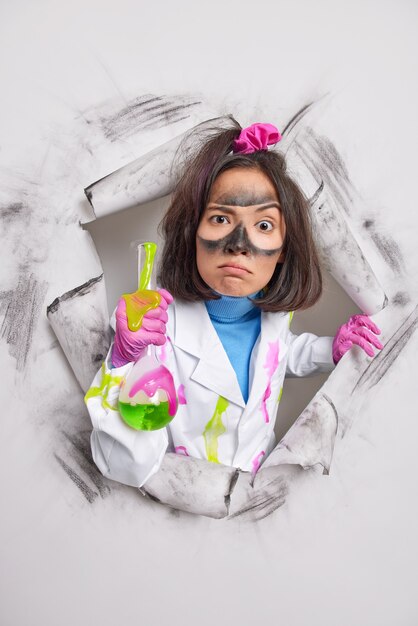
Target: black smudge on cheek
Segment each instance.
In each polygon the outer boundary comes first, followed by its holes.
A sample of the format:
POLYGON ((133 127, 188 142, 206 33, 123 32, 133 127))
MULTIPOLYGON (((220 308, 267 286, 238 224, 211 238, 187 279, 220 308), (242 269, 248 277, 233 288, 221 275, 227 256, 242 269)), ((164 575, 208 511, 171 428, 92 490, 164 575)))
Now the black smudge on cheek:
POLYGON ((251 252, 253 255, 255 252, 255 248, 250 241, 246 229, 241 223, 236 226, 234 230, 224 238, 224 252, 231 251, 235 252, 246 251, 251 252))
POLYGON ((245 227, 240 222, 231 233, 220 239, 214 240, 207 240, 198 235, 199 240, 208 252, 213 253, 219 251, 226 253, 235 252, 247 252, 252 255, 272 256, 280 252, 283 246, 269 250, 260 248, 251 243, 245 227))

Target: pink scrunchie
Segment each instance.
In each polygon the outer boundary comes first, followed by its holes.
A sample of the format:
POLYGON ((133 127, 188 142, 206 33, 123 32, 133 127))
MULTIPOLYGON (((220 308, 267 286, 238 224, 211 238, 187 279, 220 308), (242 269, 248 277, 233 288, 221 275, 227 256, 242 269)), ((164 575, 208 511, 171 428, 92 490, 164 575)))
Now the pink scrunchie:
POLYGON ((232 149, 234 153, 248 154, 260 150, 267 150, 267 146, 279 142, 282 137, 279 131, 274 125, 266 123, 255 123, 248 127, 241 130, 239 137, 233 141, 233 147, 232 149))

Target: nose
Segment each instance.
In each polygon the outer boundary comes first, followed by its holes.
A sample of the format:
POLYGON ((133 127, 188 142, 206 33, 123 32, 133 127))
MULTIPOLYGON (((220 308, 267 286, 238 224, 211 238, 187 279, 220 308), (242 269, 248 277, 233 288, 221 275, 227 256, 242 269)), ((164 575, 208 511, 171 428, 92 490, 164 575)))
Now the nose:
POLYGON ((236 226, 236 227, 225 240, 224 249, 225 252, 235 254, 242 254, 246 255, 250 252, 251 244, 248 238, 245 227, 241 224, 236 226))

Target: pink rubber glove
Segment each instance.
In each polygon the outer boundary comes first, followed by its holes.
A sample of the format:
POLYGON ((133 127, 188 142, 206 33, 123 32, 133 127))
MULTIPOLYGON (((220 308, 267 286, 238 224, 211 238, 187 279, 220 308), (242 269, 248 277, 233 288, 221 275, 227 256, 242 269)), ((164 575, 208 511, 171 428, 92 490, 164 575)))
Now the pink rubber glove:
POLYGON ((374 356, 372 345, 379 349, 383 349, 383 346, 373 333, 379 334, 382 332, 367 315, 354 315, 343 325, 338 329, 333 341, 332 348, 332 354, 335 365, 349 349, 355 344, 359 345, 370 357, 374 356))
POLYGON ((112 363, 114 367, 120 367, 129 362, 136 362, 142 355, 142 354, 149 344, 158 345, 163 345, 166 341, 166 323, 168 319, 167 310, 168 306, 173 300, 172 295, 164 289, 157 290, 161 296, 161 302, 157 308, 149 310, 143 317, 141 327, 136 331, 130 331, 127 323, 126 304, 123 298, 119 299, 116 311, 116 330, 112 354, 112 363))

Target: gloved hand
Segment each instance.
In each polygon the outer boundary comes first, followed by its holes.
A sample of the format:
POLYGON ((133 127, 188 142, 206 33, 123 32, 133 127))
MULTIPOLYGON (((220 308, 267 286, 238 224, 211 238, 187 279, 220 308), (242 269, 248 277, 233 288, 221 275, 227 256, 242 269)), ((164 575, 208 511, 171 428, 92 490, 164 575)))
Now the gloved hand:
POLYGON ((335 365, 347 351, 355 344, 359 345, 370 356, 374 356, 374 351, 370 344, 381 350, 384 347, 373 333, 380 334, 380 330, 368 316, 364 315, 354 315, 343 325, 338 329, 333 341, 332 348, 332 354, 335 365))
POLYGON ((141 356, 148 345, 163 345, 166 341, 166 323, 168 319, 167 310, 169 304, 173 301, 173 296, 163 288, 158 290, 161 297, 160 305, 154 309, 149 310, 143 317, 141 327, 135 331, 130 330, 127 322, 126 303, 123 297, 119 299, 116 311, 116 327, 114 343, 112 353, 112 363, 114 367, 120 367, 129 362, 136 362, 141 356))

